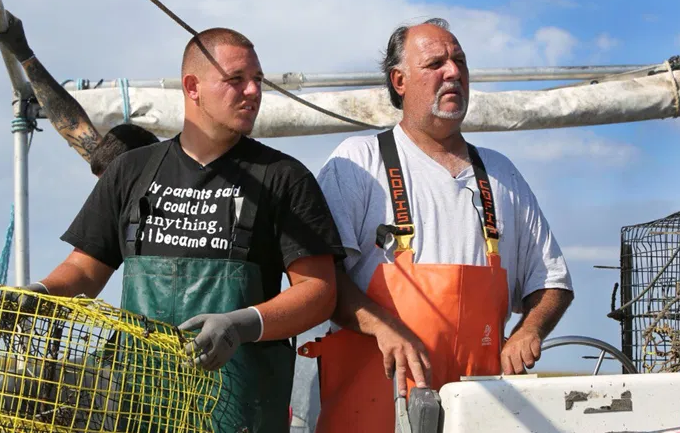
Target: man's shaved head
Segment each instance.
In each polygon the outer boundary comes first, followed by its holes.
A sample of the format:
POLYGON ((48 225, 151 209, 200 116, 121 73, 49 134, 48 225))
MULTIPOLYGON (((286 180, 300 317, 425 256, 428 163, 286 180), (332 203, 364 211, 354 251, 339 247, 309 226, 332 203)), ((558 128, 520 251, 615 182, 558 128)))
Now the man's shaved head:
POLYGON ((182 76, 191 73, 199 73, 212 62, 206 55, 205 50, 213 58, 215 54, 215 47, 223 45, 229 45, 247 48, 254 49, 253 43, 247 38, 239 32, 226 28, 212 28, 201 32, 192 38, 187 45, 184 51, 181 70, 182 76))

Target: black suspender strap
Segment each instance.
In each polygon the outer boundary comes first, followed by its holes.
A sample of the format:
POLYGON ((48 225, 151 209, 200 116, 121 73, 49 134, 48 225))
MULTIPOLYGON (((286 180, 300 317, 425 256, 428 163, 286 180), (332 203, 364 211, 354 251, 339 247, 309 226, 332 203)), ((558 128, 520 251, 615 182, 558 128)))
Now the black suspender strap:
POLYGON ((468 152, 470 156, 473 169, 480 193, 483 211, 483 232, 485 240, 487 244, 487 254, 498 253, 498 249, 499 233, 497 227, 497 219, 494 199, 487 172, 476 147, 468 143, 468 152))
POLYGON ((392 234, 397 242, 397 252, 403 251, 411 249, 411 241, 414 235, 414 226, 411 215, 410 207, 401 166, 394 137, 393 130, 389 130, 378 134, 379 149, 384 163, 387 175, 391 201, 394 214, 395 225, 390 225, 382 224, 377 228, 376 239, 376 243, 380 248, 384 248, 387 241, 388 234, 392 234))
POLYGON ((232 224, 231 236, 232 236, 229 258, 234 260, 247 261, 250 249, 257 212, 261 193, 264 187, 264 179, 270 159, 268 154, 263 158, 259 158, 253 163, 249 172, 245 168, 241 168, 246 175, 239 176, 246 182, 241 188, 243 192, 242 196, 233 198, 230 212, 232 224))
POLYGON ((126 245, 127 255, 139 255, 141 247, 141 236, 143 232, 146 218, 151 214, 151 204, 146 195, 160 167, 172 144, 172 140, 168 140, 154 145, 150 156, 142 172, 133 189, 131 197, 132 203, 130 210, 130 216, 126 235, 126 245))
MULTIPOLYGON (((398 244, 396 252, 411 249, 410 244, 414 234, 414 226, 402 170, 392 129, 378 134, 379 149, 386 169, 390 194, 390 199, 394 213, 395 225, 382 224, 377 228, 376 243, 380 248, 384 248, 389 234, 393 235, 398 244)), ((487 252, 497 254, 498 250, 499 234, 497 227, 497 221, 495 203, 490 185, 488 174, 477 150, 474 146, 468 144, 468 150, 477 184, 480 193, 483 211, 483 233, 487 246, 487 252)))
POLYGON ((385 167, 387 174, 391 200, 396 224, 403 225, 413 225, 410 209, 410 206, 407 195, 401 166, 394 138, 393 131, 389 130, 379 134, 378 137, 380 151, 385 167))

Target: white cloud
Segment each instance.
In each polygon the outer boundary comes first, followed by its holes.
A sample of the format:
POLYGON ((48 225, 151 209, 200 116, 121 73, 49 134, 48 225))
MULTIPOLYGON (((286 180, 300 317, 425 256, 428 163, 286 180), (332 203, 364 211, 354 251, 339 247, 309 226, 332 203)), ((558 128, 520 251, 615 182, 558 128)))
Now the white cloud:
POLYGON ((535 39, 539 45, 543 46, 546 60, 549 65, 557 65, 561 60, 571 58, 573 54, 573 50, 578 43, 577 39, 568 32, 562 29, 554 27, 546 27, 536 31, 535 39))
POLYGON ((562 251, 565 257, 568 262, 593 262, 593 265, 600 265, 615 266, 618 264, 620 257, 620 251, 619 247, 609 246, 567 246, 562 248, 562 251))
POLYGON ((660 17, 658 15, 652 14, 644 14, 643 13, 642 18, 645 22, 651 22, 649 23, 658 22, 660 17))
MULTIPOLYGON (((417 22, 436 16, 446 18, 467 52, 471 67, 539 66, 562 63, 571 58, 575 38, 565 30, 550 27, 528 32, 521 14, 415 2, 408 0, 325 0, 321 2, 310 0, 273 1, 217 0, 167 0, 166 4, 196 30, 217 26, 232 27, 242 32, 254 41, 266 72, 310 72, 376 71, 390 33, 400 24, 417 22)), ((64 13, 55 2, 47 0, 32 0, 29 5, 17 1, 12 11, 23 19, 30 43, 51 72, 62 79, 84 77, 91 79, 125 77, 146 79, 177 76, 182 50, 190 35, 151 3, 128 0, 118 0, 116 9, 102 2, 74 0, 70 4, 80 14, 72 19, 72 25, 56 28, 51 17, 64 13), (106 24, 126 21, 126 31, 122 32, 118 26, 106 24)))
POLYGON ((608 33, 601 33, 595 40, 595 44, 599 50, 603 51, 608 51, 614 48, 620 44, 619 40, 610 36, 608 33))
POLYGON ((222 0, 198 0, 192 3, 174 0, 168 4, 189 17, 198 14, 206 25, 235 25, 255 42, 268 69, 277 64, 289 68, 311 68, 315 71, 375 69, 392 30, 402 23, 414 23, 436 16, 447 19, 468 54, 472 67, 489 66, 519 66, 553 64, 562 60, 562 55, 569 55, 574 38, 565 30, 553 28, 541 29, 533 36, 524 34, 522 19, 517 16, 485 10, 435 4, 416 3, 405 0, 376 0, 369 2, 357 0, 327 0, 320 2, 305 0, 293 0, 284 3, 272 0, 253 2, 244 0, 232 1, 227 9, 222 0))
POLYGON ((578 128, 532 131, 523 131, 493 135, 487 134, 480 134, 476 143, 499 150, 513 159, 520 159, 545 163, 570 161, 596 162, 601 166, 624 166, 634 161, 640 152, 638 148, 629 143, 612 140, 597 134, 590 130, 578 128))
POLYGON ((525 158, 541 161, 549 161, 566 159, 571 158, 582 158, 586 159, 595 158, 607 165, 616 165, 625 164, 632 161, 637 152, 636 148, 626 143, 619 143, 600 137, 593 135, 594 136, 574 137, 567 141, 559 139, 538 143, 534 142, 526 145, 523 151, 525 158))

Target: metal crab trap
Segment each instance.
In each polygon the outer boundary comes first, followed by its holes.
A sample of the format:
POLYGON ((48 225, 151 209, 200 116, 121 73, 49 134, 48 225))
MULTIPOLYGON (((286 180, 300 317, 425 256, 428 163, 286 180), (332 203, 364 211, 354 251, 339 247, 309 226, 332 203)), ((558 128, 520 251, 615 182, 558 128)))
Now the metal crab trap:
POLYGON ((221 375, 193 367, 184 353, 184 338, 175 327, 115 308, 98 300, 39 295, 17 289, 3 287, 0 294, 0 431, 7 432, 100 432, 106 431, 140 432, 212 432, 211 415, 218 400, 221 387, 221 375))
POLYGON ((639 371, 645 373, 676 372, 680 370, 680 211, 661 219, 642 224, 623 227, 621 231, 621 254, 620 307, 614 310, 615 292, 612 301, 612 312, 608 315, 621 323, 622 351, 632 360, 639 371))

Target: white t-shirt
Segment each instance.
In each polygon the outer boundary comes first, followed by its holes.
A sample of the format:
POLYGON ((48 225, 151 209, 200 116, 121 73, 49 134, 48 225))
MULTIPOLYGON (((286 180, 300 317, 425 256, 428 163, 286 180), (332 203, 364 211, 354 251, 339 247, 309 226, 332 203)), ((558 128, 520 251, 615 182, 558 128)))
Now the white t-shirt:
MULTIPOLYGON (((478 188, 472 166, 468 167, 456 178, 413 143, 397 124, 394 133, 415 228, 413 243, 415 263, 433 263, 486 265, 486 248, 482 232, 483 211, 478 188)), ((376 229, 381 224, 394 224, 394 216, 389 194, 388 182, 376 135, 349 137, 333 152, 320 172, 318 179, 338 228, 347 254, 345 264, 349 277, 365 292, 373 274, 379 264, 393 261, 393 244, 388 251, 376 247, 376 229)), ((515 166, 502 154, 486 148, 477 148, 487 171, 494 198, 500 241, 499 245, 502 267, 507 270, 509 293, 508 319, 512 311, 521 312, 523 298, 537 290, 548 288, 572 290, 572 282, 565 260, 533 193, 515 166)))

